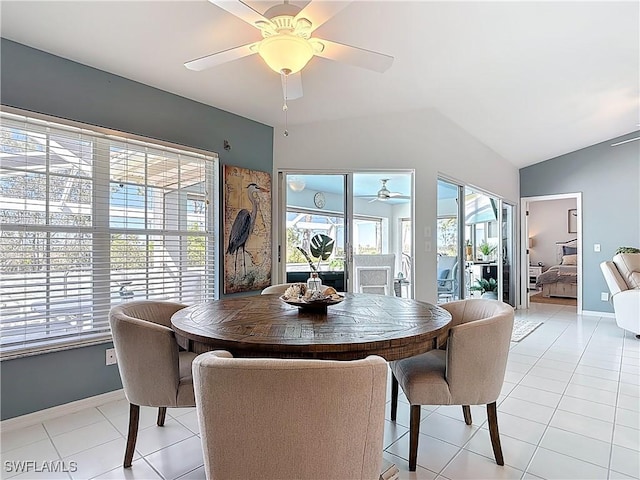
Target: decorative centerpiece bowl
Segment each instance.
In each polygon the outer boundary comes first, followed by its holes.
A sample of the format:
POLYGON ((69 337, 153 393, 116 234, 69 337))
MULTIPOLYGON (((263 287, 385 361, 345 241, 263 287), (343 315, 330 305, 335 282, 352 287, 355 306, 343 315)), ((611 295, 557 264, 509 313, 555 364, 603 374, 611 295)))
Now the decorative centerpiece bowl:
POLYGON ((281 297, 284 302, 290 305, 296 306, 301 309, 318 310, 326 310, 328 306, 335 305, 340 303, 345 299, 341 295, 335 294, 324 299, 312 300, 307 300, 303 297, 292 299, 281 297))
POLYGON ((340 295, 333 288, 328 287, 321 291, 308 291, 305 284, 295 284, 290 287, 285 292, 280 298, 286 303, 297 307, 301 309, 326 310, 328 306, 334 305, 343 301, 344 297, 340 295))

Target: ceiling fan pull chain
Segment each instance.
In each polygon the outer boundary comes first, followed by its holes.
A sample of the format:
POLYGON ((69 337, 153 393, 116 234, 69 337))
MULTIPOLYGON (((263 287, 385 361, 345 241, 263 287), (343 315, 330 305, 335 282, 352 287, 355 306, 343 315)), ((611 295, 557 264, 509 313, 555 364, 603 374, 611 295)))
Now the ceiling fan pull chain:
POLYGON ((282 109, 284 111, 285 117, 285 128, 283 134, 286 138, 289 134, 288 129, 288 116, 287 93, 287 82, 288 74, 286 74, 284 69, 281 73, 282 76, 283 74, 284 96, 284 101, 282 109))

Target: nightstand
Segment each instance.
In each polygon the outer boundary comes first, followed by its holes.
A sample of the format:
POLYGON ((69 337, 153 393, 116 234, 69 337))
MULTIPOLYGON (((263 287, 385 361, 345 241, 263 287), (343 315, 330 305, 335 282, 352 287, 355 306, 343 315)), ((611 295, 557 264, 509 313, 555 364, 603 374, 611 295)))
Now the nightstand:
POLYGON ((536 284, 538 278, 542 273, 542 266, 529 266, 529 289, 531 290, 535 290, 537 289, 536 284))

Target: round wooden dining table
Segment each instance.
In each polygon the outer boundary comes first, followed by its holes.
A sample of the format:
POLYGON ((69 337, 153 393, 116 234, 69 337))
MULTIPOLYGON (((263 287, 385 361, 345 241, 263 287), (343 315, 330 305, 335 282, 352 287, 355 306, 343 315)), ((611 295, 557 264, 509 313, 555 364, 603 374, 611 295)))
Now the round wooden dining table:
POLYGON ((378 355, 390 361, 416 355, 438 347, 446 336, 452 317, 446 310, 431 304, 411 299, 381 295, 354 293, 344 293, 344 300, 323 310, 300 309, 283 301, 279 295, 262 295, 226 298, 198 304, 182 309, 173 315, 171 322, 179 344, 188 350, 197 353, 221 349, 240 357, 312 358, 318 359, 351 360, 364 358, 369 355, 378 355))

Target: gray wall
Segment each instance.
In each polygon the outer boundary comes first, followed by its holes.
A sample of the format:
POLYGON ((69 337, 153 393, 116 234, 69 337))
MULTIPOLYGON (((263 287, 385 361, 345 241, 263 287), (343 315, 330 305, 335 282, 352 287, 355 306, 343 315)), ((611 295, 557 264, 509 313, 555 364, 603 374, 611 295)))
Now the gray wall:
POLYGON ((520 182, 521 196, 526 197, 567 193, 582 192, 583 272, 583 309, 590 311, 613 312, 611 305, 600 300, 600 292, 609 292, 599 267, 600 262, 611 259, 618 246, 631 246, 640 247, 640 140, 611 148, 611 143, 639 136, 639 131, 555 158, 520 170, 520 182), (601 252, 594 252, 593 246, 598 242, 601 246, 601 252))
MULTIPOLYGON (((2 38, 0 46, 0 99, 2 104, 219 153, 221 164, 230 164, 272 173, 273 167, 273 128, 212 107, 46 53, 2 38), (225 139, 231 143, 232 149, 226 152, 222 146, 225 139)), ((114 366, 105 367, 105 349, 111 348, 111 343, 6 361, 0 363, 2 396, 1 418, 6 419, 121 388, 120 378, 114 366)))

